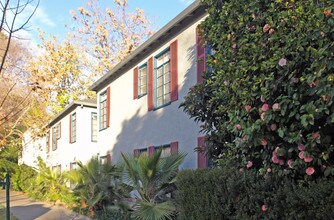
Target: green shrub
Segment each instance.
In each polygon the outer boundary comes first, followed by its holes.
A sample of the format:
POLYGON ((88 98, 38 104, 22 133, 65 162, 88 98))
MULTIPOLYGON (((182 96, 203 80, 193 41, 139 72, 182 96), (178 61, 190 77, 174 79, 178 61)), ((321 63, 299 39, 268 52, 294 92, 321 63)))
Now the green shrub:
POLYGON ((26 192, 31 188, 36 177, 37 173, 34 169, 24 164, 19 166, 15 169, 15 173, 12 174, 11 179, 12 189, 18 191, 26 192))
POLYGON ((271 174, 263 176, 252 170, 247 170, 242 172, 227 168, 218 168, 216 169, 190 170, 181 171, 178 175, 176 184, 178 191, 177 196, 178 210, 180 219, 198 219, 202 220, 209 219, 331 219, 334 214, 334 179, 319 179, 311 183, 303 182, 296 183, 286 178, 271 174), (262 209, 267 208, 267 210, 262 209))

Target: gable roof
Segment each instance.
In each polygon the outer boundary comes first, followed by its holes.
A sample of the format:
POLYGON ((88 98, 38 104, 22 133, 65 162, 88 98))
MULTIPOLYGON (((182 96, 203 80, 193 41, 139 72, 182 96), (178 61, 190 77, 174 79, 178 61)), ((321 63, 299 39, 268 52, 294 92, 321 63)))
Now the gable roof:
POLYGON ((77 107, 79 106, 93 108, 97 109, 97 101, 92 99, 86 99, 82 100, 74 101, 71 103, 64 109, 60 112, 48 123, 47 127, 51 127, 61 120, 61 119, 67 115, 77 107))
POLYGON ((201 4, 200 0, 195 0, 195 2, 190 5, 156 33, 136 49, 128 56, 107 73, 94 83, 90 88, 90 90, 98 92, 109 84, 115 79, 119 76, 124 73, 135 65, 142 60, 143 57, 147 56, 155 50, 159 48, 164 42, 166 42, 191 24, 206 13, 206 5, 201 4))

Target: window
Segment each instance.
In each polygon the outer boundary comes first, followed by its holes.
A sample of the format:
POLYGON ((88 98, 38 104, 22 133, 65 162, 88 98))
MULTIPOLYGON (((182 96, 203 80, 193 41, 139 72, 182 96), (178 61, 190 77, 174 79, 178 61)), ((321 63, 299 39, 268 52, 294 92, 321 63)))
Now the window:
MULTIPOLYGON (((71 164, 70 162, 70 170, 76 170, 77 168, 77 163, 76 162, 72 162, 71 164)), ((74 183, 70 182, 71 189, 74 189, 76 185, 74 183)))
POLYGON ((100 156, 100 161, 99 159, 100 163, 101 164, 107 164, 108 163, 108 159, 107 156, 100 156))
POLYGON ((171 155, 171 148, 170 144, 166 144, 168 145, 155 146, 154 151, 154 153, 157 153, 160 149, 162 150, 161 155, 162 159, 163 157, 167 157, 171 155))
POLYGON ((61 165, 57 165, 52 167, 52 171, 55 172, 56 171, 59 176, 61 173, 61 165))
POLYGON ((138 156, 139 156, 145 153, 147 154, 147 148, 141 148, 143 149, 138 149, 138 156))
POLYGON ((141 97, 145 95, 146 93, 147 95, 147 66, 145 63, 143 66, 139 67, 138 74, 138 96, 141 97))
POLYGON ((57 139, 60 139, 61 137, 61 122, 59 122, 56 126, 57 133, 56 134, 57 139))
POLYGON ((71 116, 71 143, 77 142, 76 141, 76 129, 77 131, 76 126, 76 113, 73 113, 71 116))
POLYGON ((170 51, 168 50, 156 57, 155 80, 155 107, 157 108, 169 103, 170 103, 171 99, 170 88, 170 51))
POLYGON ((103 129, 107 128, 107 91, 103 92, 100 96, 100 130, 104 130, 103 129))
POLYGON ((50 131, 47 131, 46 136, 46 146, 47 154, 50 150, 50 131))
POLYGON ((97 113, 92 112, 91 115, 91 141, 93 142, 97 142, 97 113))
POLYGON ((57 148, 57 126, 54 126, 52 130, 52 150, 56 150, 57 148))

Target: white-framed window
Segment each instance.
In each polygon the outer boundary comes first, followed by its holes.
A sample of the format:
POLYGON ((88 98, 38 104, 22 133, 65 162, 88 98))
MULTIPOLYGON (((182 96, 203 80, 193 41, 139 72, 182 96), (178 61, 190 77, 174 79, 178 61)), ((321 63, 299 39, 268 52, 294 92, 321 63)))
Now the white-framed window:
POLYGON ((76 113, 73 113, 71 117, 71 143, 77 142, 76 141, 76 135, 77 131, 76 120, 77 122, 76 117, 76 113))
POLYGON ((100 118, 99 116, 100 120, 100 130, 102 130, 106 128, 107 128, 107 91, 104 91, 104 92, 100 94, 100 99, 99 103, 100 111, 100 118))
POLYGON ((93 142, 97 142, 97 113, 93 112, 91 114, 91 141, 93 142))
POLYGON ((168 47, 168 50, 163 51, 162 53, 155 57, 155 108, 158 108, 167 104, 170 103, 171 99, 170 86, 171 83, 170 78, 170 52, 168 47))
POLYGON ((147 64, 143 64, 145 65, 140 66, 138 70, 138 97, 141 97, 147 94, 147 64))
POLYGON ((161 158, 166 157, 171 155, 171 148, 170 144, 165 144, 167 145, 155 146, 154 151, 155 153, 159 151, 160 149, 162 150, 161 154, 161 158))
POLYGON ((100 156, 99 160, 100 164, 107 164, 108 162, 107 156, 100 156))

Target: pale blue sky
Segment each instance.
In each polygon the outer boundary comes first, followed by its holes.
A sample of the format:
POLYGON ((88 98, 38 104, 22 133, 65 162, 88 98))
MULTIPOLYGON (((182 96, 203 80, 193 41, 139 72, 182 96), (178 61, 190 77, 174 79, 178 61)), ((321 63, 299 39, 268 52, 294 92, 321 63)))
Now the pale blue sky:
MULTIPOLYGON (((29 24, 30 26, 28 35, 38 42, 37 29, 38 27, 46 33, 54 35, 62 39, 66 34, 68 30, 64 27, 67 24, 71 25, 72 20, 71 19, 70 10, 75 10, 79 7, 84 5, 85 0, 41 0, 40 5, 37 11, 29 24)), ((193 2, 195 0, 128 0, 128 3, 131 9, 139 8, 143 9, 150 20, 154 22, 154 26, 160 28, 162 27, 193 2)), ((100 0, 101 4, 109 5, 113 5, 113 0, 100 0)))

